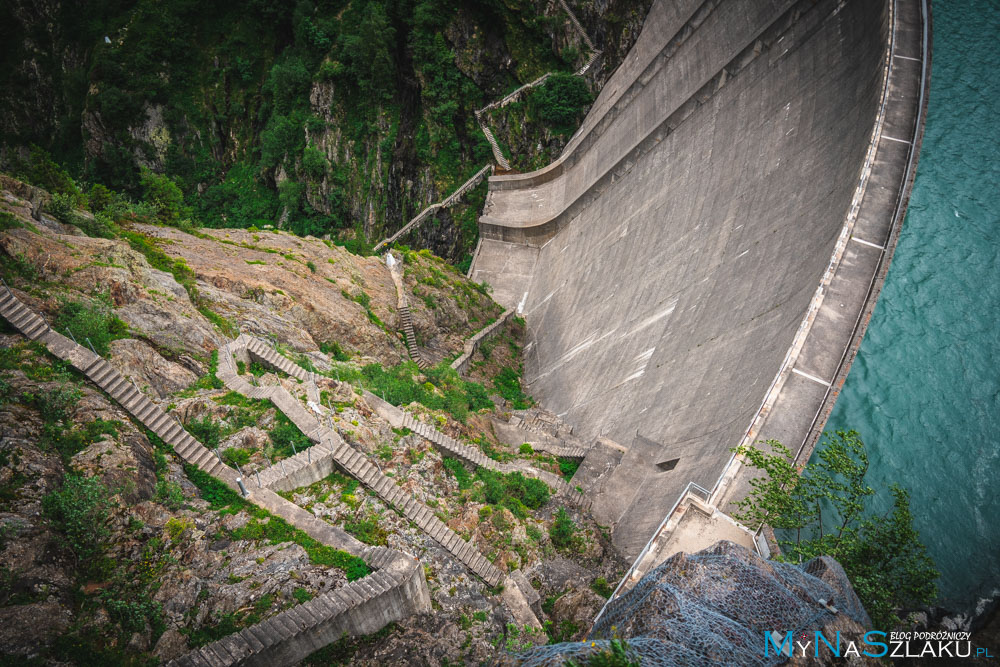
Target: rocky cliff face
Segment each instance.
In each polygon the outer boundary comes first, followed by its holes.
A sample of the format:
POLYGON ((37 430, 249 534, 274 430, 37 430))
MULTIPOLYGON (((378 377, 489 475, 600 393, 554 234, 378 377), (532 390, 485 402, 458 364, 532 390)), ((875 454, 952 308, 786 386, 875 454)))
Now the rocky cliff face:
MULTIPOLYGON (((590 55, 560 3, 519 1, 466 4, 440 0, 399 3, 250 3, 245 7, 142 1, 130 3, 97 2, 84 9, 70 3, 8 2, 0 16, 3 33, 0 154, 8 170, 24 159, 30 143, 44 147, 79 178, 139 194, 137 166, 168 174, 181 186, 199 218, 214 225, 242 227, 272 223, 301 233, 359 235, 374 242, 401 226, 429 203, 440 199, 493 158, 472 111, 547 71, 573 71, 590 55)), ((587 75, 588 84, 596 89, 616 67, 638 33, 649 0, 615 0, 572 7, 604 56, 587 75)), ((477 192, 424 227, 410 242, 457 261, 475 245, 475 220, 484 193, 477 192)), ((533 122, 526 129, 522 110, 517 132, 500 138, 527 163, 559 151, 565 140, 533 122)))
MULTIPOLYGON (((190 233, 167 227, 136 224, 120 239, 91 238, 47 215, 37 225, 30 215, 30 203, 7 189, 1 206, 18 224, 0 234, 0 251, 8 268, 7 281, 23 280, 32 306, 54 316, 66 299, 90 301, 102 294, 136 337, 129 341, 114 341, 114 353, 159 391, 170 392, 190 382, 193 374, 203 374, 208 355, 226 336, 233 337, 239 330, 273 338, 299 354, 337 343, 346 352, 391 365, 408 358, 400 332, 394 285, 382 259, 355 255, 315 238, 300 238, 286 233, 212 230, 190 233), (19 276, 13 267, 21 266, 27 273, 19 276)), ((404 279, 418 339, 433 360, 462 351, 463 340, 501 312, 480 286, 472 286, 450 266, 428 254, 407 253, 404 279)))

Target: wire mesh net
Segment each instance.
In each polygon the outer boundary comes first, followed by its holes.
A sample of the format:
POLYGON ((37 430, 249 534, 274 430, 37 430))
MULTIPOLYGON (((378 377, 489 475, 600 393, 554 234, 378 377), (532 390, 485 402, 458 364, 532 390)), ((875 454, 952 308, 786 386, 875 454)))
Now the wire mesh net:
POLYGON ((783 638, 788 631, 795 633, 818 630, 839 615, 846 615, 861 626, 870 627, 870 621, 839 563, 825 556, 797 565, 765 560, 743 547, 727 541, 722 541, 694 555, 676 554, 648 574, 628 592, 611 602, 586 641, 541 646, 515 656, 518 664, 529 666, 563 666, 568 659, 584 665, 594 654, 610 650, 610 639, 625 638, 627 655, 644 666, 756 665, 763 666, 779 664, 786 659, 771 649, 769 657, 764 655, 765 634, 776 630, 783 638))

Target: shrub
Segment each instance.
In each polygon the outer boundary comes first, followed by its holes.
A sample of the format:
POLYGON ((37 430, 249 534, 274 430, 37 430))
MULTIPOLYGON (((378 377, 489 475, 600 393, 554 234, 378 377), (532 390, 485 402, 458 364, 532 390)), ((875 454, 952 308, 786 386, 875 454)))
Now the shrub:
POLYGON ((185 423, 185 429, 206 447, 214 450, 218 445, 222 436, 222 429, 220 423, 207 414, 200 419, 192 419, 185 423))
POLYGON ((183 193, 176 183, 167 176, 157 174, 146 168, 142 168, 140 180, 146 202, 154 206, 158 218, 165 223, 175 223, 183 216, 190 216, 190 210, 185 207, 183 201, 183 193))
POLYGON ((344 524, 344 530, 355 537, 362 542, 374 546, 387 546, 388 531, 380 526, 378 522, 378 517, 374 515, 369 515, 361 519, 346 521, 344 524))
POLYGON ((523 473, 517 472, 503 474, 484 468, 477 468, 475 477, 483 483, 477 495, 480 500, 495 505, 500 505, 507 508, 517 517, 523 519, 527 517, 527 509, 536 510, 548 502, 551 492, 548 486, 540 480, 524 477, 523 473))
POLYGON ((113 196, 110 190, 99 183, 95 183, 91 187, 87 194, 87 201, 90 211, 96 213, 102 211, 112 204, 113 200, 113 196))
POLYGON ((67 536, 66 544, 73 553, 82 569, 93 573, 106 549, 111 532, 108 525, 110 503, 108 490, 96 479, 70 472, 64 479, 61 487, 43 497, 42 505, 45 516, 54 522, 57 528, 67 536))
POLYGON ((519 373, 510 368, 503 368, 493 380, 493 386, 502 397, 510 403, 514 409, 521 410, 530 408, 533 403, 529 397, 522 391, 519 373))
POLYGON ((223 458, 228 465, 233 465, 235 464, 243 466, 247 465, 250 460, 250 452, 243 448, 229 447, 223 453, 223 458))
POLYGON ((555 519, 549 529, 549 536, 555 546, 560 549, 567 549, 574 544, 577 527, 564 508, 560 508, 556 514, 555 519))
POLYGON ((311 446, 311 441, 283 413, 277 412, 276 417, 276 424, 268 433, 273 445, 275 457, 286 458, 311 446))
POLYGON ((533 455, 534 451, 530 443, 522 443, 519 448, 519 452, 523 455, 533 455))
POLYGON ((533 90, 528 99, 529 109, 539 120, 549 126, 557 133, 570 133, 587 106, 593 99, 585 81, 580 77, 571 74, 557 73, 547 79, 543 85, 533 90))
POLYGON ((472 477, 461 461, 455 458, 445 457, 442 462, 443 467, 456 478, 460 490, 471 488, 473 480, 472 477))
POLYGON ((180 509, 184 504, 184 498, 183 491, 179 484, 166 480, 162 479, 157 482, 154 500, 160 503, 170 509, 180 509))
POLYGON ((614 590, 603 576, 599 576, 591 583, 591 587, 594 592, 606 599, 610 598, 614 590))
POLYGON ((193 523, 188 519, 182 518, 172 517, 165 523, 165 528, 172 542, 176 543, 187 532, 194 527, 193 523))
POLYGON ((564 478, 568 480, 573 477, 580 466, 581 462, 580 460, 572 459, 563 457, 559 457, 558 462, 560 472, 564 478))
POLYGON ((98 354, 105 356, 110 352, 110 341, 126 337, 128 333, 128 326, 113 314, 108 300, 103 296, 96 304, 86 304, 75 301, 64 302, 60 307, 55 317, 54 328, 64 331, 68 329, 79 342, 85 345, 87 337, 98 354))
POLYGON ((336 361, 344 362, 350 360, 350 355, 344 350, 337 341, 332 341, 328 342, 320 342, 320 351, 329 356, 336 361))

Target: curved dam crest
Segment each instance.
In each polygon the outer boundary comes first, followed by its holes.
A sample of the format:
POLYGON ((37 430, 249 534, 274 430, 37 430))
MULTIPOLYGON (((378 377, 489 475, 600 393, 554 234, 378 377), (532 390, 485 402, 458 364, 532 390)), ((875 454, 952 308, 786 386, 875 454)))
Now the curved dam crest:
MULTIPOLYGON (((613 527, 613 542, 627 557, 638 554, 690 481, 711 490, 743 438, 761 434, 762 420, 771 408, 791 418, 762 426, 795 450, 794 431, 814 432, 835 393, 830 390, 851 359, 894 239, 894 222, 905 203, 920 136, 919 112, 926 69, 920 58, 921 12, 918 2, 812 1, 675 2, 655 1, 635 47, 604 89, 558 161, 534 173, 493 177, 480 228, 482 241, 470 275, 493 286, 495 298, 508 307, 521 306, 529 327, 524 377, 531 394, 586 438, 608 437, 626 449, 619 465, 594 495, 594 517, 613 527), (853 287, 840 294, 834 273, 853 287), (801 344, 809 331, 818 344, 801 344)), ((731 495, 742 483, 731 479, 725 488, 731 495)))

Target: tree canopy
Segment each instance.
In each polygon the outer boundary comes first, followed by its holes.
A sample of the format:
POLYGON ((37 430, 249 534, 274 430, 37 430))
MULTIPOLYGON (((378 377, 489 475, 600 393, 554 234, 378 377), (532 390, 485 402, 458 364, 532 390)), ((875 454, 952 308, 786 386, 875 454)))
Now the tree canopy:
POLYGON ((751 493, 737 504, 736 518, 754 529, 765 523, 775 528, 783 560, 799 562, 823 555, 834 557, 844 568, 876 628, 887 630, 901 623, 899 613, 932 603, 936 596, 938 572, 913 525, 908 491, 895 484, 889 486, 893 507, 881 515, 872 513, 868 502, 876 493, 864 480, 870 465, 864 443, 855 430, 824 434, 824 440, 817 449, 815 460, 799 471, 792 462, 791 452, 777 440, 766 441, 767 448, 750 445, 735 449, 747 465, 766 474, 751 481, 751 493))

